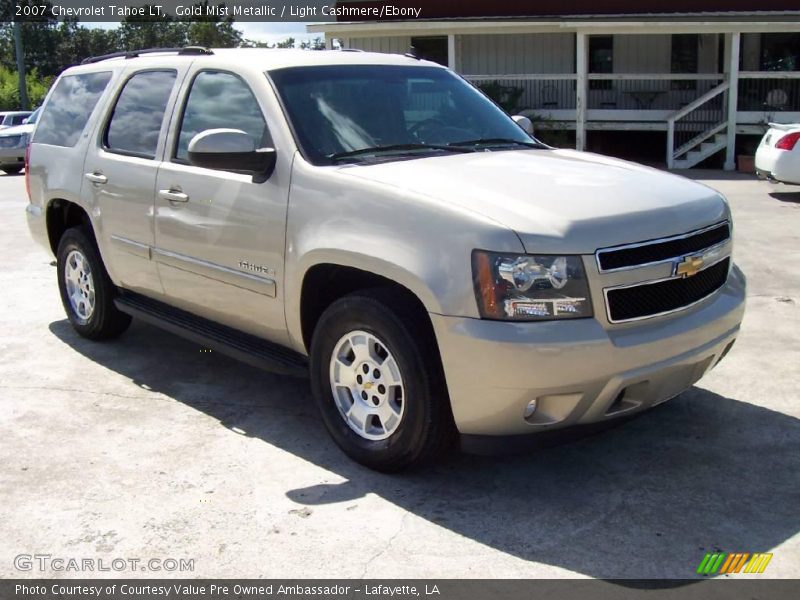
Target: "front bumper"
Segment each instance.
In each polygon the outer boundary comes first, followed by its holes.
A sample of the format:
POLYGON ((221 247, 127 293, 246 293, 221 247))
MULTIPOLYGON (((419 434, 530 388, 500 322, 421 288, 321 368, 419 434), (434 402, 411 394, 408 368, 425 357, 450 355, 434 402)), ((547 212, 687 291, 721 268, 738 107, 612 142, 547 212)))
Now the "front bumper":
POLYGON ((725 286, 697 305, 670 316, 606 328, 596 319, 517 323, 431 315, 442 359, 456 425, 462 435, 491 436, 517 435, 601 422, 635 414, 677 395, 691 386, 716 364, 732 345, 738 333, 744 310, 745 278, 735 265, 725 286), (537 409, 526 419, 524 410, 532 400, 537 400, 537 409))

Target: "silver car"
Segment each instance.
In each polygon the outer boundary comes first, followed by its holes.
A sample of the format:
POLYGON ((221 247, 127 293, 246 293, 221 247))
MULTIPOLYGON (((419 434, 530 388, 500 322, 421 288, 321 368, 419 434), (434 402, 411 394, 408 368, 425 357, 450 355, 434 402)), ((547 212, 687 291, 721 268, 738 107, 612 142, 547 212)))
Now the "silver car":
POLYGON ((18 174, 24 167, 24 159, 28 143, 34 130, 37 119, 40 111, 37 110, 23 118, 20 124, 0 130, 0 169, 8 174, 18 174))
POLYGON ((0 130, 7 128, 23 124, 26 119, 32 114, 31 111, 0 111, 0 130))
POLYGON ((405 56, 367 53, 188 49, 178 52, 145 51, 95 59, 63 73, 48 96, 31 146, 29 223, 32 235, 57 256, 58 283, 66 313, 77 332, 93 340, 121 335, 134 316, 254 364, 285 374, 308 376, 332 439, 352 458, 372 468, 389 472, 436 458, 458 439, 464 449, 505 448, 552 430, 605 424, 644 411, 683 392, 721 361, 736 339, 744 310, 745 278, 732 261, 732 223, 727 201, 714 190, 679 177, 620 160, 545 146, 462 78, 436 64, 405 56))

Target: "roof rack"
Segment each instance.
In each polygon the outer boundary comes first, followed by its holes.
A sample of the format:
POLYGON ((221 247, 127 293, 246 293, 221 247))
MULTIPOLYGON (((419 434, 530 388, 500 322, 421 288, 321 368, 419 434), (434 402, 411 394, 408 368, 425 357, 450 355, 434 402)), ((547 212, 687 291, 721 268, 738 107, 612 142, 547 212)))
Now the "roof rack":
POLYGON ((157 53, 176 53, 179 55, 213 55, 213 51, 207 48, 199 46, 189 46, 181 48, 152 48, 118 52, 91 57, 84 59, 80 64, 90 64, 114 58, 119 58, 132 59, 144 54, 157 53))
POLYGON ((418 60, 421 60, 421 56, 419 53, 417 48, 412 45, 411 47, 410 45, 409 51, 404 54, 404 56, 418 60))

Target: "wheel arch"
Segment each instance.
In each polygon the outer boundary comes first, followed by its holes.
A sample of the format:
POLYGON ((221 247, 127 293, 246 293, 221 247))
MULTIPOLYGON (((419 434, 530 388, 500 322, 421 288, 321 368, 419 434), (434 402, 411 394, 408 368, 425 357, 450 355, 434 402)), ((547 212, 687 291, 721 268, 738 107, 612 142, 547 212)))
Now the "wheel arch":
POLYGON ((291 317, 287 311, 287 323, 292 339, 306 351, 310 351, 310 344, 314 329, 321 315, 330 304, 339 298, 359 290, 375 288, 391 288, 409 299, 426 323, 435 339, 434 331, 427 312, 438 312, 439 304, 431 290, 407 271, 396 265, 385 263, 379 259, 371 258, 366 265, 363 261, 347 260, 343 255, 334 260, 329 259, 317 262, 309 262, 299 278, 296 290, 296 301, 287 298, 287 306, 296 307, 291 317))
POLYGON ((51 249, 54 255, 57 253, 58 245, 62 235, 69 228, 84 225, 87 229, 87 233, 94 237, 94 229, 88 212, 79 204, 63 198, 54 198, 49 201, 45 212, 46 226, 48 241, 51 249))

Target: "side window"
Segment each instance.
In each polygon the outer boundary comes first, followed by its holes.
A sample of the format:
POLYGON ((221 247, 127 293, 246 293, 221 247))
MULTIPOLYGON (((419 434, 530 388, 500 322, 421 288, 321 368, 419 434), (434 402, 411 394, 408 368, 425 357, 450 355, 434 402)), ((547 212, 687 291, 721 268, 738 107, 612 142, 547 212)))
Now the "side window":
POLYGON ((208 129, 225 128, 239 129, 250 135, 255 141, 257 148, 270 145, 269 136, 263 115, 253 94, 248 85, 237 76, 227 72, 202 71, 194 79, 186 102, 174 156, 179 160, 186 160, 188 155, 188 146, 192 138, 199 133, 208 129))
POLYGON ((109 151, 148 158, 154 158, 168 100, 172 91, 177 75, 175 71, 145 71, 134 74, 126 83, 117 100, 104 137, 104 145, 109 151))
POLYGON ((35 132, 34 142, 67 147, 72 147, 77 143, 93 110, 111 78, 111 72, 96 72, 62 77, 53 91, 42 114, 35 132))

